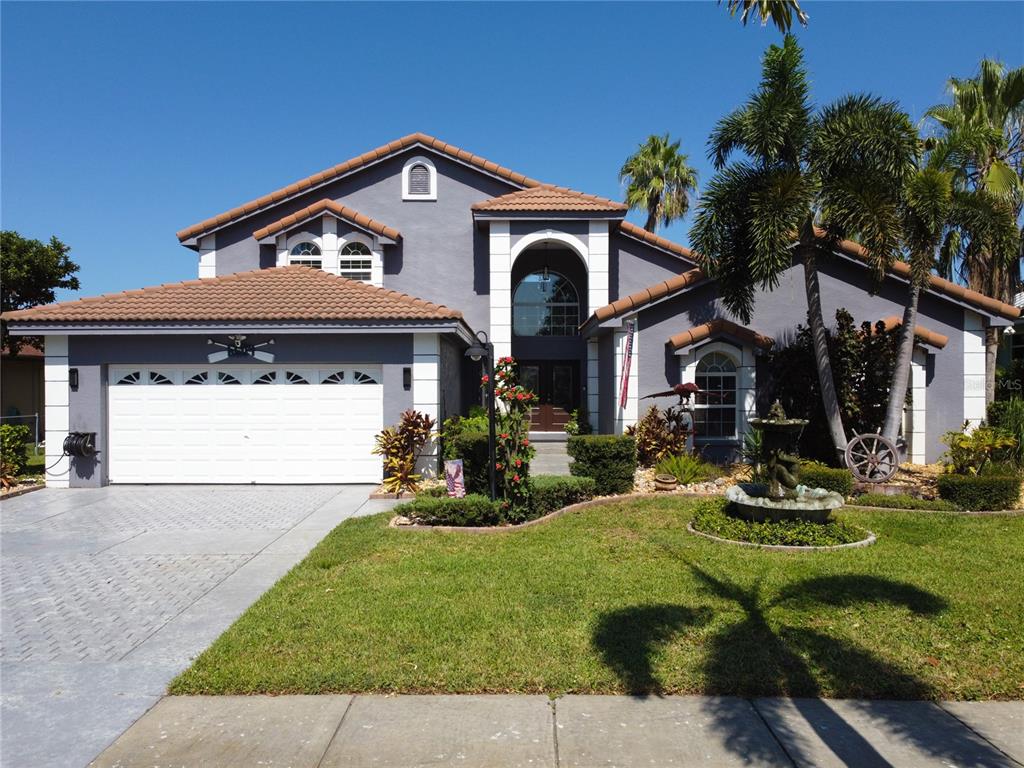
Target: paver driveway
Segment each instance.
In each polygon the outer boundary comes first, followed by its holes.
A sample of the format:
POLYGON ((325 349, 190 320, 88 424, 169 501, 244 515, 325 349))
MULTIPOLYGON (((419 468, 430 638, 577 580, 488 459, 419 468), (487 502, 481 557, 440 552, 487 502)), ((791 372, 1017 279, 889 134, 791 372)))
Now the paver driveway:
POLYGON ((389 502, 367 502, 368 486, 254 486, 192 487, 118 486, 99 489, 67 490, 46 489, 3 502, 0 516, 0 697, 2 704, 0 763, 4 766, 84 766, 161 697, 168 681, 216 638, 252 602, 306 554, 330 530, 347 517, 381 511, 389 502))

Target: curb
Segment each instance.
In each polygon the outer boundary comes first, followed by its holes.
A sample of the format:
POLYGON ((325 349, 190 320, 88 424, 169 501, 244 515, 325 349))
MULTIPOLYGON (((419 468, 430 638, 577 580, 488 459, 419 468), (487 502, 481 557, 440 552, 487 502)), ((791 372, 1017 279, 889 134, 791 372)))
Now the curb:
POLYGON ((1013 516, 1019 516, 1024 515, 1024 509, 1000 510, 946 510, 924 509, 912 509, 892 507, 881 507, 846 503, 841 509, 850 508, 860 510, 876 512, 896 512, 942 514, 961 516, 992 516, 996 515, 1013 516))
POLYGON ((798 553, 802 552, 825 551, 868 547, 876 543, 877 537, 873 532, 866 530, 868 536, 864 539, 859 541, 837 545, 819 546, 775 545, 757 543, 726 539, 702 532, 693 528, 692 523, 687 523, 687 530, 694 535, 717 542, 766 550, 773 551, 798 553))
POLYGON ((6 500, 27 494, 36 491, 46 488, 45 484, 39 484, 14 490, 4 494, 0 495, 0 500, 6 500))

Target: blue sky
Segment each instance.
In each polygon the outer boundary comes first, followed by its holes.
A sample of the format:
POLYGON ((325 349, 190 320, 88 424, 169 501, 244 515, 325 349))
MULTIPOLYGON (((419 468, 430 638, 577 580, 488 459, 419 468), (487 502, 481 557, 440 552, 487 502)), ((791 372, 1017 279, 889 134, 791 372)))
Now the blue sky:
MULTIPOLYGON (((743 27, 712 1, 675 4, 492 4, 2 3, 0 225, 43 240, 54 233, 71 246, 81 266, 82 296, 196 277, 196 256, 177 244, 174 231, 415 130, 422 130, 535 178, 621 199, 617 173, 623 159, 649 134, 667 132, 681 140, 704 183, 712 177, 704 146, 713 123, 740 102, 756 83, 762 50, 781 36, 774 28, 743 27)), ((866 91, 899 101, 915 120, 932 104, 943 100, 947 77, 972 75, 981 56, 992 56, 1018 67, 1024 60, 1024 3, 886 3, 805 1, 811 25, 797 33, 806 51, 818 104, 852 91, 866 91)), ((664 233, 685 243, 688 220, 664 233)))

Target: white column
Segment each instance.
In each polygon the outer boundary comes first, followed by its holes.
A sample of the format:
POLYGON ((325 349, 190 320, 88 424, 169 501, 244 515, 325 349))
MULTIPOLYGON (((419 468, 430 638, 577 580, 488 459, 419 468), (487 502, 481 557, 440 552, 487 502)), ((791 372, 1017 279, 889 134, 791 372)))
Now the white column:
POLYGON ((323 215, 322 220, 322 240, 321 249, 322 269, 333 274, 338 274, 339 266, 337 227, 337 219, 330 215, 323 215))
POLYGON ((599 343, 597 338, 592 338, 587 341, 587 368, 586 372, 587 390, 587 408, 589 422, 594 433, 599 433, 599 412, 600 408, 599 391, 599 343))
MULTIPOLYGON (((637 324, 633 337, 632 358, 628 376, 627 397, 625 407, 620 406, 621 401, 623 362, 626 356, 626 351, 628 334, 626 330, 615 331, 614 343, 615 355, 615 417, 614 434, 624 434, 626 427, 636 424, 639 414, 639 397, 638 393, 639 377, 638 373, 639 353, 639 328, 637 324)), ((636 323, 636 317, 632 321, 636 323)))
POLYGON ((383 263, 383 245, 378 243, 372 250, 371 284, 377 287, 383 287, 384 280, 383 263))
POLYGON ((969 423, 968 429, 973 429, 986 417, 985 376, 985 333, 983 316, 971 310, 964 309, 964 341, 963 346, 964 358, 963 419, 969 423))
POLYGON ((490 257, 489 262, 490 318, 489 340, 494 344, 495 359, 511 355, 512 324, 511 319, 511 248, 510 225, 508 221, 492 221, 490 225, 489 244, 490 257))
POLYGON ((203 278, 216 277, 216 256, 215 243, 216 233, 201 238, 199 242, 199 258, 198 277, 203 278))
MULTIPOLYGON (((437 333, 414 334, 413 391, 413 409, 428 415, 436 421, 440 418, 440 341, 437 333)), ((418 464, 418 471, 425 477, 436 477, 438 470, 438 446, 436 440, 431 440, 424 449, 418 464)), ((442 426, 438 423, 434 429, 438 429, 442 426)))
POLYGON ((913 464, 927 464, 926 447, 926 389, 927 351, 920 347, 916 347, 913 352, 910 381, 912 402, 911 407, 905 409, 904 434, 908 442, 908 458, 913 464))
POLYGON ((597 309, 609 303, 609 231, 608 222, 603 220, 590 220, 589 225, 588 252, 586 259, 588 271, 588 303, 587 316, 591 314, 597 309))
POLYGON ((46 473, 46 483, 49 487, 68 488, 70 484, 70 462, 67 457, 61 458, 63 453, 63 441, 69 431, 70 423, 70 406, 68 340, 67 335, 45 337, 44 389, 45 437, 45 466, 49 468, 46 473))
POLYGON ((289 252, 287 246, 287 236, 283 233, 278 235, 276 239, 277 253, 277 266, 287 266, 289 263, 289 252))

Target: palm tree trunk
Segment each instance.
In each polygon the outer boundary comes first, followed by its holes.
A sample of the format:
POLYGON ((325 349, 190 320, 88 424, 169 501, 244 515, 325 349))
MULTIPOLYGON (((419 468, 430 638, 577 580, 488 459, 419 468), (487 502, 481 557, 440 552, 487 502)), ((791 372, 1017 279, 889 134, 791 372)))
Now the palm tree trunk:
POLYGON ((835 449, 840 462, 843 462, 847 440, 834 382, 828 347, 828 340, 822 312, 820 289, 816 264, 815 244, 799 246, 804 271, 809 325, 811 330, 821 392, 830 434, 835 449))
POLYGON ((654 233, 657 225, 657 214, 655 208, 651 207, 648 212, 648 216, 645 225, 645 229, 650 232, 654 233))
POLYGON ((985 337, 985 382, 986 406, 990 404, 995 400, 996 390, 996 378, 997 358, 1000 339, 997 327, 990 325, 986 328, 985 337))
POLYGON ((899 348, 892 377, 885 421, 881 432, 884 437, 895 443, 899 430, 905 406, 907 389, 909 384, 916 325, 916 317, 919 303, 920 287, 916 282, 911 282, 909 300, 904 311, 899 348))

